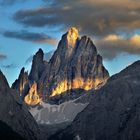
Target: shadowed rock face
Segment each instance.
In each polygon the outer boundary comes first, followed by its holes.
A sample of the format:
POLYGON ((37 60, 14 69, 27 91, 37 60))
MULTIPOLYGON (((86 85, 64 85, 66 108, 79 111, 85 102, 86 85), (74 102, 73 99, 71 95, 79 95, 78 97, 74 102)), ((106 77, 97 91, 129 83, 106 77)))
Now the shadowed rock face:
MULTIPOLYGON (((28 110, 22 102, 19 97, 18 93, 16 93, 16 91, 9 88, 9 86, 5 77, 0 70, 0 120, 5 123, 10 127, 11 127, 13 131, 14 131, 20 135, 25 139, 30 140, 35 140, 40 139, 40 131, 37 124, 34 119, 28 111, 28 110)), ((8 133, 7 134, 8 136, 8 133)))
POLYGON ((20 72, 18 79, 12 84, 12 88, 17 89, 20 94, 22 95, 25 90, 28 86, 28 72, 26 72, 24 67, 23 67, 20 72))
POLYGON ((36 82, 40 79, 40 78, 44 69, 44 60, 43 62, 44 52, 43 53, 42 49, 39 49, 38 51, 33 57, 32 65, 30 75, 29 73, 29 78, 31 82, 37 81, 36 82))
MULTIPOLYGON (((74 89, 82 89, 87 91, 89 90, 98 88, 105 83, 109 76, 108 72, 105 68, 102 63, 102 58, 98 53, 95 46, 92 41, 91 39, 86 36, 84 36, 80 38, 78 36, 78 30, 73 27, 69 29, 67 33, 62 36, 62 38, 59 43, 57 49, 52 57, 49 62, 44 61, 43 58, 44 53, 41 49, 34 55, 32 65, 31 71, 29 75, 29 86, 30 88, 35 81, 37 84, 37 94, 44 100, 50 100, 50 97, 53 97, 60 94, 68 92, 69 93, 74 89)), ((18 88, 14 86, 13 86, 13 88, 18 88)))
POLYGON ((140 61, 136 62, 119 73, 115 75, 110 78, 105 86, 98 90, 97 90, 95 95, 90 98, 93 98, 88 106, 80 113, 78 115, 75 119, 71 125, 64 130, 58 133, 50 138, 52 140, 87 140, 136 140, 140 139, 140 132, 139 134, 140 128, 140 61))
POLYGON ((25 139, 21 137, 18 133, 14 132, 7 124, 1 121, 0 122, 0 139, 3 140, 25 140, 25 139))

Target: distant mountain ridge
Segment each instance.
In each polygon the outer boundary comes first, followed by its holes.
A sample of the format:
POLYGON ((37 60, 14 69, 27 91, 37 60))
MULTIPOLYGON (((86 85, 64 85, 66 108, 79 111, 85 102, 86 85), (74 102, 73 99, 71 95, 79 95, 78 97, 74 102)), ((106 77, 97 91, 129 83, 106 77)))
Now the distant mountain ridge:
POLYGON ((140 138, 140 132, 139 134, 140 128, 140 61, 136 61, 136 62, 126 68, 119 73, 114 75, 111 77, 109 79, 105 86, 96 91, 96 95, 95 93, 91 98, 92 98, 88 106, 80 113, 77 116, 70 126, 69 125, 66 129, 59 132, 52 136, 49 140, 139 140, 140 138))
POLYGON ((27 104, 32 105, 39 104, 41 100, 48 101, 55 98, 56 96, 59 101, 59 95, 66 94, 65 98, 68 100, 73 90, 78 89, 82 89, 86 91, 93 89, 97 89, 103 85, 109 77, 109 73, 105 68, 102 63, 102 57, 98 53, 96 48, 91 39, 86 36, 79 38, 78 31, 75 27, 71 27, 67 33, 63 35, 58 45, 58 47, 49 61, 44 61, 44 52, 40 49, 33 57, 32 66, 29 75, 25 72, 24 68, 21 70, 19 78, 13 83, 12 88, 18 90, 27 104))

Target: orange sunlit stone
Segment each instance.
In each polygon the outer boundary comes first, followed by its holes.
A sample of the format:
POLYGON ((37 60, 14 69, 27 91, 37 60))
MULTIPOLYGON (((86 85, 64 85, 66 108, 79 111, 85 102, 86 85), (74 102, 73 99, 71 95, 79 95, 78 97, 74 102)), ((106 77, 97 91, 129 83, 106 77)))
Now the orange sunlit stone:
POLYGON ((82 89, 87 91, 89 90, 98 88, 99 85, 102 84, 102 80, 98 79, 94 80, 90 79, 85 80, 82 78, 77 78, 73 79, 70 83, 70 81, 64 80, 58 84, 56 88, 52 90, 52 92, 51 96, 54 96, 59 95, 69 90, 74 89, 82 89))
POLYGON ((76 27, 71 27, 68 31, 67 37, 68 43, 69 46, 74 47, 78 37, 78 29, 74 28, 76 27))
POLYGON ((40 103, 41 101, 41 100, 38 95, 37 92, 37 85, 34 81, 34 83, 31 87, 28 94, 25 96, 24 100, 26 104, 31 105, 36 105, 40 103))

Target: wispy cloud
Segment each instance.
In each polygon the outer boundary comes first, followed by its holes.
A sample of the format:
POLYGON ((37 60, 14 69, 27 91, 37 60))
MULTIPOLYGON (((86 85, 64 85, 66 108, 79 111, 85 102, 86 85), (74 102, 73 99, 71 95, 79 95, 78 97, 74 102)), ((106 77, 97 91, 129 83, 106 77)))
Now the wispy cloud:
POLYGON ((96 40, 96 45, 98 46, 98 50, 100 51, 104 58, 111 59, 112 59, 119 54, 123 52, 125 52, 131 54, 136 54, 140 55, 140 35, 136 34, 132 36, 128 37, 130 38, 125 38, 121 36, 113 34, 114 35, 109 35, 105 37, 104 37, 101 39, 96 40))
POLYGON ((3 60, 7 59, 7 55, 3 54, 0 53, 0 61, 3 60))
POLYGON ((20 39, 21 40, 34 42, 39 43, 45 43, 53 45, 56 44, 57 40, 56 42, 56 39, 43 33, 36 33, 25 31, 5 31, 1 34, 3 34, 3 36, 10 38, 20 39))
POLYGON ((13 69, 18 67, 14 64, 9 64, 7 65, 3 65, 1 66, 5 69, 13 69))
MULTIPOLYGON (((53 50, 51 51, 50 51, 44 54, 44 60, 45 60, 49 61, 52 56, 54 52, 54 50, 53 50)), ((33 56, 32 54, 26 61, 25 63, 27 64, 28 63, 32 62, 33 56)))

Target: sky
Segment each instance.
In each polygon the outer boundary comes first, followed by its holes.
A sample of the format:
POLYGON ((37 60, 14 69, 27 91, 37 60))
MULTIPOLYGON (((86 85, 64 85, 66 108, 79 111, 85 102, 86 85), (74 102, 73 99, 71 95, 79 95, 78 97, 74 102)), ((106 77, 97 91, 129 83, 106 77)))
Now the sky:
POLYGON ((57 45, 63 34, 72 26, 74 26, 78 28, 80 36, 86 35, 90 37, 93 41, 96 46, 98 51, 103 57, 103 62, 105 66, 108 70, 111 75, 117 73, 135 61, 140 59, 140 0, 97 0, 0 0, 0 68, 7 78, 10 85, 13 83, 18 76, 21 68, 24 66, 26 70, 30 71, 31 63, 31 59, 33 55, 39 48, 42 48, 46 55, 47 59, 57 47, 57 45))

